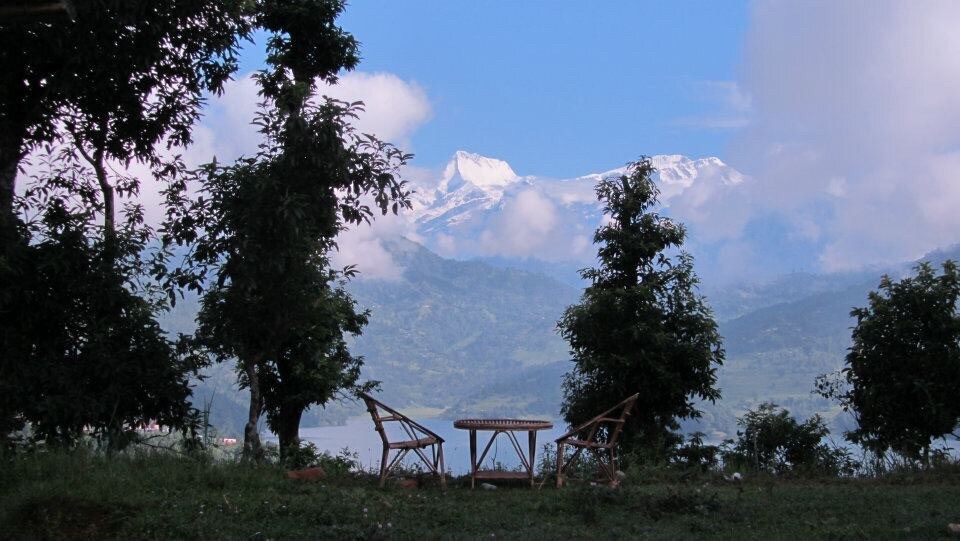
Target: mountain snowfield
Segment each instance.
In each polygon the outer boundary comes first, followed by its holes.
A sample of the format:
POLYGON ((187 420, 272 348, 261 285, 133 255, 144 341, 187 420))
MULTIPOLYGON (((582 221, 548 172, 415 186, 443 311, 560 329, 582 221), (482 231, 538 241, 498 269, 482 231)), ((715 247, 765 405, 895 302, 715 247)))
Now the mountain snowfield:
MULTIPOLYGON (((533 175, 519 176, 507 162, 460 150, 456 152, 443 169, 440 177, 413 184, 414 208, 405 215, 413 229, 415 239, 443 256, 460 258, 483 257, 531 258, 549 262, 583 263, 591 260, 595 252, 592 242, 593 232, 603 221, 602 208, 595 195, 595 186, 602 178, 624 174, 626 166, 563 180, 533 175)), ((650 158, 657 169, 655 179, 661 191, 661 201, 666 213, 692 226, 709 225, 707 203, 714 204, 733 197, 746 181, 745 176, 715 157, 693 159, 680 155, 660 155, 650 158)))

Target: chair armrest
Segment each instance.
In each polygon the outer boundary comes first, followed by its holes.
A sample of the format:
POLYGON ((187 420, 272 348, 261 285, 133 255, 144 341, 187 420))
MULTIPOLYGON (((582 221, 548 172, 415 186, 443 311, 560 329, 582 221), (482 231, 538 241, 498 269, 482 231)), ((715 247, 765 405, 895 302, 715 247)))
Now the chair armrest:
POLYGON ((419 430, 431 436, 441 443, 445 441, 442 437, 413 420, 408 418, 404 419, 419 430))

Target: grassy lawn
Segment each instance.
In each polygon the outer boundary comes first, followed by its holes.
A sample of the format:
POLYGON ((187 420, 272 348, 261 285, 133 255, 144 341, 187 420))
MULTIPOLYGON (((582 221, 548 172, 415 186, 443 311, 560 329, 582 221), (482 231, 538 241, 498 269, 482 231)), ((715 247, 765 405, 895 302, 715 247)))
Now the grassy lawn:
POLYGON ((431 485, 421 489, 379 488, 368 477, 333 479, 318 483, 288 481, 278 467, 248 467, 237 464, 206 464, 191 460, 160 457, 105 459, 78 454, 25 457, 4 461, 0 476, 0 538, 9 539, 161 539, 222 538, 228 539, 375 538, 419 539, 560 538, 633 538, 808 539, 949 538, 947 523, 960 521, 960 473, 890 477, 882 480, 791 481, 748 476, 740 486, 712 476, 683 480, 676 476, 666 480, 628 478, 620 490, 584 485, 557 490, 548 485, 539 490, 516 486, 490 491, 471 491, 462 479, 453 481, 446 493, 431 485))

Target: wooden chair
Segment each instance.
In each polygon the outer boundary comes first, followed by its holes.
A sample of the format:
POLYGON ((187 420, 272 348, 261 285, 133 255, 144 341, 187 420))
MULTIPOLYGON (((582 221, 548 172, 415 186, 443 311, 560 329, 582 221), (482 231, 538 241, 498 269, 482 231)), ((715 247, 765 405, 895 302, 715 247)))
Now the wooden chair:
POLYGON ((439 476, 441 487, 445 489, 446 485, 442 445, 444 441, 440 436, 414 421, 408 417, 387 406, 365 393, 360 393, 361 397, 365 403, 383 443, 382 458, 380 468, 380 486, 383 487, 390 473, 410 451, 414 451, 430 472, 439 476), (393 422, 398 424, 407 440, 390 442, 384 423, 393 422), (388 462, 390 452, 394 450, 400 451, 388 462), (431 447, 430 455, 425 454, 424 449, 431 447))
POLYGON ((563 487, 564 481, 564 473, 576 460, 584 449, 588 450, 594 457, 598 464, 600 473, 615 487, 619 484, 616 469, 616 449, 623 428, 639 396, 639 393, 629 397, 613 407, 584 423, 574 428, 556 440, 557 464, 557 488, 563 487), (568 461, 564 459, 564 448, 567 444, 576 449, 568 461), (605 436, 604 440, 599 439, 601 435, 605 436))

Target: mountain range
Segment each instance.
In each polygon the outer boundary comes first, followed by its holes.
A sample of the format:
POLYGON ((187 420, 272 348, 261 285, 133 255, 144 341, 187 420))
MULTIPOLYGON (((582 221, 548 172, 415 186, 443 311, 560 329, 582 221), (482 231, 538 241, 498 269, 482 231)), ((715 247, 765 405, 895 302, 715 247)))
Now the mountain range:
MULTIPOLYGON (((593 233, 603 220, 603 209, 596 197, 595 188, 599 179, 624 174, 626 166, 570 178, 558 179, 535 176, 520 176, 504 161, 458 150, 437 176, 423 178, 414 183, 413 210, 405 214, 410 237, 442 256, 460 259, 479 258, 497 266, 522 267, 551 275, 562 281, 579 286, 575 270, 591 263, 594 258, 593 233)), ((678 155, 658 155, 650 158, 657 171, 653 177, 661 191, 660 200, 665 209, 685 215, 703 215, 711 202, 733 199, 745 180, 745 176, 714 157, 693 159, 678 155)))
MULTIPOLYGON (((562 375, 571 368, 565 342, 555 333, 555 325, 566 306, 577 301, 580 290, 538 273, 496 267, 480 261, 459 261, 440 257, 412 241, 401 240, 385 244, 404 269, 400 281, 357 280, 348 285, 360 305, 372 310, 371 323, 350 347, 365 358, 363 378, 381 381, 380 395, 386 402, 418 414, 449 419, 470 416, 531 416, 556 418, 560 409, 562 375)), ((879 274, 861 276, 794 274, 746 289, 729 289, 712 301, 737 307, 738 316, 719 320, 728 359, 718 372, 723 398, 718 403, 700 405, 706 414, 700 423, 685 423, 685 429, 705 431, 716 440, 736 432, 736 417, 763 401, 774 401, 802 418, 819 412, 840 429, 848 424, 834 405, 812 394, 814 377, 840 368, 850 340, 850 308, 866 305, 867 293, 879 284, 879 274)), ((231 365, 212 367, 209 378, 196 385, 198 405, 212 398, 214 423, 236 434, 245 415, 245 394, 236 390, 231 365)), ((346 417, 364 413, 359 405, 349 403, 314 410, 304 419, 304 426, 342 422, 346 417)), ((959 249, 931 255, 930 260, 960 259, 959 249)), ((187 325, 189 303, 180 303, 180 325, 187 325)), ((896 277, 910 267, 906 264, 887 270, 896 277)))
MULTIPOLYGON (((566 307, 577 301, 584 285, 575 270, 592 263, 592 232, 604 217, 592 189, 603 176, 623 173, 623 168, 562 180, 518 176, 506 162, 458 151, 436 180, 418 183, 414 208, 405 217, 407 238, 394 234, 375 239, 396 271, 387 279, 361 275, 347 286, 362 307, 372 310, 370 323, 350 347, 365 358, 363 378, 381 381, 381 397, 390 404, 426 416, 453 418, 465 416, 532 416, 556 418, 559 412, 562 376, 571 366, 566 345, 557 334, 555 325, 566 307)), ((909 270, 910 262, 888 268, 829 274, 793 273, 762 281, 750 280, 703 289, 724 337, 727 360, 718 373, 723 399, 716 404, 703 404, 704 418, 698 423, 685 423, 685 430, 703 430, 716 440, 736 432, 736 418, 765 400, 776 402, 801 417, 820 412, 838 427, 848 424, 836 407, 811 393, 815 376, 840 368, 850 340, 851 308, 864 305, 884 272, 897 276, 909 270)), ((663 202, 668 211, 671 205, 695 205, 704 192, 733 197, 745 181, 743 176, 714 157, 694 160, 679 156, 654 156, 663 202)), ((237 432, 245 414, 244 395, 235 390, 232 366, 212 367, 209 379, 196 384, 199 405, 213 397, 211 418, 229 432, 237 432)), ((347 403, 313 411, 304 420, 305 426, 342 421, 348 416, 364 413, 359 405, 347 403)), ((189 301, 168 317, 167 329, 188 331, 192 317, 189 301)), ((929 255, 933 261, 960 257, 959 249, 929 255)))

